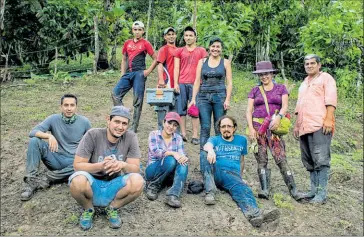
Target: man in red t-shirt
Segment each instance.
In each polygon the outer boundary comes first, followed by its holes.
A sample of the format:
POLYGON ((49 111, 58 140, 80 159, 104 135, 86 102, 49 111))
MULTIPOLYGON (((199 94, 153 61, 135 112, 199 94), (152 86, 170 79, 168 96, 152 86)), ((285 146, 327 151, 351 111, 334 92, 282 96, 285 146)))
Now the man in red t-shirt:
MULTIPOLYGON (((199 47, 196 45, 197 35, 195 30, 192 27, 188 26, 184 29, 184 40, 187 46, 180 48, 178 48, 175 53, 174 66, 174 87, 177 93, 178 93, 176 107, 177 111, 181 117, 181 124, 180 122, 181 134, 184 141, 187 141, 186 134, 186 122, 187 106, 189 102, 192 98, 193 86, 196 76, 196 72, 197 66, 199 60, 208 56, 207 52, 203 47, 199 47)), ((198 129, 199 123, 198 118, 192 118, 192 127, 193 133, 191 141, 192 144, 197 145, 199 144, 198 133, 198 129)))
POLYGON ((132 88, 134 97, 133 103, 134 109, 131 131, 137 132, 143 103, 146 77, 150 74, 157 64, 156 58, 157 58, 152 46, 149 41, 143 39, 144 29, 144 24, 139 21, 135 21, 132 26, 132 32, 135 38, 127 40, 124 44, 122 51, 123 56, 121 66, 121 78, 113 90, 112 95, 114 106, 123 104, 122 100, 126 93, 132 88), (145 58, 148 53, 153 59, 151 66, 146 70, 145 58))
MULTIPOLYGON (((166 44, 159 49, 157 58, 158 66, 158 88, 174 88, 174 54, 177 48, 175 44, 176 42, 176 31, 173 27, 169 27, 164 30, 163 34, 166 44), (164 67, 168 74, 164 71, 164 67)), ((158 128, 163 130, 163 121, 167 112, 175 110, 175 106, 156 106, 155 110, 157 111, 158 119, 158 128)))

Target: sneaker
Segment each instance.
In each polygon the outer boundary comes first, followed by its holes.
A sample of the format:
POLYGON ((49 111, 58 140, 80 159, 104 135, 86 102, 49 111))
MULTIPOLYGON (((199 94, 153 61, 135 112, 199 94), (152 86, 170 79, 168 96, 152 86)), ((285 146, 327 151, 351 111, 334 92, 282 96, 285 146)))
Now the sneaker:
POLYGON ((81 229, 85 231, 91 229, 93 225, 93 217, 95 212, 94 209, 90 208, 90 209, 84 211, 80 218, 80 225, 81 229))
POLYGON ((196 145, 200 144, 200 142, 198 138, 192 138, 191 141, 192 144, 196 145))
POLYGON ((45 189, 49 187, 49 182, 47 178, 45 177, 40 177, 37 176, 33 177, 24 177, 24 182, 25 182, 24 186, 20 199, 23 201, 27 201, 31 199, 36 191, 36 190, 41 189, 45 189))
POLYGON ((165 202, 168 205, 175 208, 180 208, 181 206, 181 205, 180 201, 178 197, 173 195, 169 195, 171 196, 167 196, 165 202))
POLYGON ((215 197, 214 194, 210 193, 207 193, 205 197, 205 204, 208 205, 215 205, 216 203, 215 197))
POLYGON ((158 197, 158 192, 156 190, 149 188, 147 188, 146 193, 147 198, 152 201, 156 200, 158 197))
POLYGON ((118 209, 109 206, 105 208, 105 209, 107 216, 108 221, 109 219, 110 227, 113 229, 117 229, 121 227, 122 222, 117 210, 118 209))

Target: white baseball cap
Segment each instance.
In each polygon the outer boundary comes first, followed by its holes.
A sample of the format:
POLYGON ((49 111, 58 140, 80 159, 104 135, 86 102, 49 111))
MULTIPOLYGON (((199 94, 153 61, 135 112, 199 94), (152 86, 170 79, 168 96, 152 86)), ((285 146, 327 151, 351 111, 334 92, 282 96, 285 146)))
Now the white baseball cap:
POLYGON ((132 28, 138 28, 139 27, 144 29, 144 24, 140 21, 135 21, 132 26, 132 28))

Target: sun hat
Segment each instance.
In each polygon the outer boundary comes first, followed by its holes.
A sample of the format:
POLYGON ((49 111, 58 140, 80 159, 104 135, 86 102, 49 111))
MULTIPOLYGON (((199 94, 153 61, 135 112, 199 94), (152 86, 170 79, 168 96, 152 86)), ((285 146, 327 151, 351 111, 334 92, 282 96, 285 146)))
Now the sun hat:
POLYGON ((112 110, 111 111, 110 116, 119 116, 124 117, 130 120, 131 118, 130 109, 124 106, 113 106, 112 110))
POLYGON ((269 61, 261 61, 256 63, 256 71, 253 71, 253 74, 256 74, 268 72, 274 72, 276 71, 273 67, 272 63, 269 61))
POLYGON ((199 110, 197 106, 195 105, 191 105, 187 111, 187 114, 192 117, 194 118, 198 118, 199 116, 199 110))
POLYGON ((176 33, 176 31, 173 27, 169 27, 164 30, 163 35, 165 35, 170 31, 174 31, 172 32, 176 33))
POLYGON ((181 120, 180 115, 178 113, 174 112, 168 112, 165 117, 165 120, 168 121, 176 121, 180 126, 181 120))
POLYGON ((140 21, 135 21, 132 26, 132 28, 136 27, 140 27, 144 29, 144 24, 140 21))

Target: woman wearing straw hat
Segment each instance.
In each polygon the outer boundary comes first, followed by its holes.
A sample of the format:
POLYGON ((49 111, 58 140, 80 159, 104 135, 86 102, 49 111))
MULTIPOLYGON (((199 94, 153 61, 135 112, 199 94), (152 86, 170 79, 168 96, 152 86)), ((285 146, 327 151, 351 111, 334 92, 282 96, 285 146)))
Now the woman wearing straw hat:
POLYGON ((254 87, 250 92, 248 96, 248 106, 246 114, 249 132, 249 137, 253 144, 257 144, 257 148, 254 152, 254 154, 258 164, 258 174, 261 186, 258 197, 261 198, 269 199, 270 171, 267 167, 268 163, 268 158, 267 149, 269 149, 280 171, 292 197, 297 201, 303 198, 302 194, 297 192, 295 183, 292 172, 288 165, 286 158, 285 143, 282 136, 271 133, 280 126, 280 121, 286 114, 288 106, 288 92, 285 86, 273 82, 273 78, 275 70, 270 61, 261 61, 256 64, 256 70, 252 73, 258 75, 260 81, 259 85, 254 87), (279 111, 277 115, 274 117, 275 111, 279 111), (266 107, 266 100, 268 105, 266 107))

